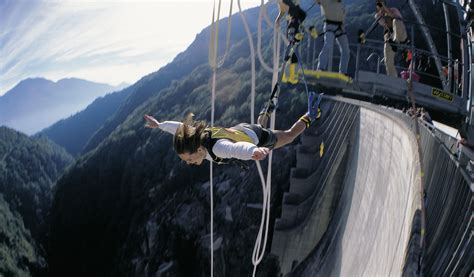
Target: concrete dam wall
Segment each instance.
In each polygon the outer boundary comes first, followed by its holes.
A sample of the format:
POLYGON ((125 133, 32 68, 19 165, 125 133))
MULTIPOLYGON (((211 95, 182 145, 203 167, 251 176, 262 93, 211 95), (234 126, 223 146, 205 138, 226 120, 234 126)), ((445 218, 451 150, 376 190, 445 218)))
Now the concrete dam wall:
POLYGON ((281 218, 276 222, 271 252, 279 257, 282 275, 290 274, 294 276, 402 276, 410 242, 412 227, 415 214, 421 207, 420 193, 421 185, 420 160, 415 135, 397 113, 370 105, 359 105, 359 101, 343 102, 331 100, 323 103, 323 113, 327 113, 318 127, 303 137, 297 161, 318 151, 321 141, 325 146, 325 152, 321 162, 297 162, 297 166, 292 171, 293 177, 290 181, 290 191, 284 196, 281 218))

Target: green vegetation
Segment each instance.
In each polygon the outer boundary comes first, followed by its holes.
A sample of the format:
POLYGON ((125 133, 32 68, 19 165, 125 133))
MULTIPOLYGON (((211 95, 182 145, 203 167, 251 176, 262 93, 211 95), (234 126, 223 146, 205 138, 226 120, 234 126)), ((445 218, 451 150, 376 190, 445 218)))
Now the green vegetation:
POLYGON ((64 150, 44 137, 33 139, 6 127, 0 127, 0 272, 14 276, 20 276, 27 275, 30 271, 44 268, 45 264, 44 258, 38 246, 44 238, 46 218, 50 207, 52 196, 52 188, 55 182, 69 165, 73 162, 73 158, 64 150))
POLYGON ((40 137, 36 139, 31 139, 25 135, 5 127, 0 127, 0 193, 2 193, 12 209, 19 212, 22 216, 26 226, 32 233, 33 237, 37 238, 40 232, 40 227, 44 221, 46 215, 52 198, 52 187, 54 183, 61 175, 66 167, 72 163, 73 159, 65 150, 54 144, 45 137, 40 137))
MULTIPOLYGON (((198 119, 210 118, 210 98, 209 81, 211 73, 206 63, 195 68, 190 74, 157 93, 130 114, 124 122, 93 151, 80 158, 73 168, 59 180, 52 209, 51 244, 49 251, 49 263, 53 275, 60 276, 68 273, 69 268, 80 268, 77 275, 141 275, 154 274, 162 263, 170 259, 177 264, 177 275, 191 276, 193 272, 205 272, 209 269, 207 255, 200 241, 207 227, 209 212, 208 194, 200 188, 208 178, 208 165, 194 168, 181 164, 171 146, 172 136, 159 130, 151 130, 144 128, 143 114, 149 113, 161 120, 179 120, 188 112, 195 112, 198 119), (185 211, 192 210, 192 216, 185 211), (77 241, 70 238, 82 238, 77 241)), ((242 261, 251 261, 251 253, 256 232, 253 227, 259 223, 259 212, 246 208, 246 203, 257 203, 261 201, 260 183, 252 162, 252 169, 246 172, 231 166, 216 169, 216 180, 231 180, 231 191, 226 195, 216 196, 218 211, 216 217, 216 231, 225 235, 226 247, 223 254, 228 260, 225 267, 233 269, 239 276, 250 275, 251 267, 242 267, 242 261), (226 206, 232 207, 235 222, 228 222, 224 219, 226 206), (233 252, 234 247, 239 248, 238 255, 233 252)), ((250 71, 245 65, 249 52, 248 45, 243 41, 235 45, 229 55, 229 65, 219 71, 216 111, 218 125, 227 126, 250 120, 250 71), (233 61, 239 61, 240 67, 236 69, 233 61)), ((282 128, 290 126, 305 110, 305 94, 301 91, 285 90, 281 98, 281 109, 285 109, 285 116, 280 118, 277 127, 282 128)), ((274 183, 282 185, 274 188, 274 203, 278 203, 288 179, 289 170, 295 158, 294 151, 279 150, 275 154, 275 166, 274 183)), ((258 75, 256 113, 271 90, 270 75, 259 70, 258 75)))
POLYGON ((2 194, 0 194, 0 272, 6 275, 4 276, 29 276, 32 274, 31 270, 45 267, 45 260, 38 252, 37 247, 29 232, 24 225, 20 215, 11 211, 8 204, 4 199, 2 194))

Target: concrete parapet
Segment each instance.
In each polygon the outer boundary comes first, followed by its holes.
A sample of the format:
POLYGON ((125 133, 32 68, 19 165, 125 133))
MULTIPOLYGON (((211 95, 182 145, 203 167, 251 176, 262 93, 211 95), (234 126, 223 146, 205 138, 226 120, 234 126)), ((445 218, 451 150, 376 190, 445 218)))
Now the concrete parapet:
POLYGON ((302 168, 292 168, 290 172, 290 184, 294 182, 299 182, 297 181, 303 180, 307 178, 311 175, 311 172, 309 170, 302 168))
POLYGON ((313 167, 317 167, 319 164, 320 159, 319 154, 313 153, 298 153, 296 157, 296 167, 309 170, 313 168, 313 167))
MULTIPOLYGON (((421 208, 420 190, 421 186, 420 166, 415 135, 404 123, 375 109, 361 108, 359 116, 349 135, 350 139, 345 143, 337 143, 333 145, 335 155, 338 149, 343 149, 343 155, 337 154, 342 163, 335 162, 331 167, 332 174, 328 178, 328 184, 314 197, 304 200, 293 213, 299 223, 291 227, 287 221, 279 224, 274 233, 278 238, 272 245, 272 253, 278 255, 282 273, 287 274, 303 260, 306 266, 295 271, 295 276, 398 276, 402 275, 415 212, 421 208), (330 234, 325 235, 321 249, 316 246, 326 230, 320 226, 329 226, 330 234), (330 185, 333 182, 341 182, 342 191, 330 185), (306 213, 303 221, 298 218, 301 213, 306 213), (316 262, 305 263, 309 258, 316 262), (333 201, 339 195, 341 200, 333 201)), ((295 170, 293 182, 303 185, 304 181, 294 177, 305 177, 295 170)), ((310 179, 321 168, 306 176, 310 179)), ((350 113, 341 113, 350 118, 350 113)), ((293 186, 290 182, 290 193, 293 186)))
MULTIPOLYGON (((302 144, 297 147, 297 167, 290 170, 290 186, 289 193, 284 193, 281 218, 276 221, 274 239, 275 251, 272 245, 272 253, 281 257, 286 255, 291 258, 292 254, 278 253, 280 249, 291 248, 295 255, 301 260, 301 255, 295 254, 297 249, 286 243, 288 239, 294 242, 294 236, 306 239, 303 253, 309 251, 323 234, 328 223, 335 186, 330 185, 328 189, 321 190, 321 186, 325 181, 332 182, 341 159, 337 158, 343 154, 345 147, 342 147, 358 112, 358 108, 346 103, 337 102, 332 106, 331 117, 326 117, 322 123, 304 134, 301 138, 302 144), (301 230, 301 224, 311 213, 310 226, 299 237, 296 233, 301 230), (324 157, 319 156, 319 146, 324 140, 326 147, 324 157), (321 176, 326 176, 327 180, 323 180, 321 176), (333 164, 337 166, 327 168, 333 164), (287 245, 282 248, 281 244, 287 245)), ((285 257, 282 265, 287 270, 294 263, 285 257)))
POLYGON ((314 193, 315 190, 317 190, 318 180, 316 179, 310 180, 306 179, 302 179, 295 183, 290 183, 290 188, 289 192, 292 193, 300 195, 300 200, 305 199, 310 195, 314 193))
POLYGON ((297 205, 301 203, 301 195, 296 193, 289 192, 285 192, 283 196, 283 200, 282 203, 285 204, 293 205, 297 205))
POLYGON ((298 205, 283 204, 282 209, 281 217, 280 219, 287 224, 293 224, 296 219, 298 211, 298 205))

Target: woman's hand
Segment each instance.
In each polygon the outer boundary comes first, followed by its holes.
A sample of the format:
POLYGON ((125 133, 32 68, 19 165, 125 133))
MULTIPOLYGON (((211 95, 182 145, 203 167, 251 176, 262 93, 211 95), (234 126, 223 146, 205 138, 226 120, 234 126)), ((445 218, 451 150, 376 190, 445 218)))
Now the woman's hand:
POLYGON ((150 128, 158 128, 159 126, 159 121, 157 120, 153 117, 148 115, 146 115, 145 114, 144 119, 147 121, 145 127, 150 128))
POLYGON ((270 149, 264 147, 260 147, 255 149, 252 155, 252 159, 255 160, 261 160, 265 159, 268 154, 269 154, 270 150, 270 149))

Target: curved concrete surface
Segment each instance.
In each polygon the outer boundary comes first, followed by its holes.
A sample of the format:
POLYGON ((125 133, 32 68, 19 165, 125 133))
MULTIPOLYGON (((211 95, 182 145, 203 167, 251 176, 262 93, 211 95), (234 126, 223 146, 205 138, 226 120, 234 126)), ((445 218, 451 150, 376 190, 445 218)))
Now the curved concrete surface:
MULTIPOLYGON (((385 113, 380 109, 361 107, 359 117, 351 132, 349 144, 346 150, 347 168, 343 182, 344 186, 327 231, 320 243, 304 261, 298 260, 298 255, 287 253, 295 257, 279 257, 284 260, 294 260, 293 266, 298 265, 293 272, 293 276, 402 276, 414 215, 421 205, 419 195, 421 180, 419 159, 415 137, 411 130, 396 116, 385 113)), ((315 205, 321 205, 319 200, 315 205)))
MULTIPOLYGON (((342 185, 341 177, 344 177, 346 167, 341 165, 348 163, 343 162, 348 142, 346 138, 349 133, 358 113, 358 107, 337 102, 334 108, 339 112, 333 112, 328 129, 323 122, 314 133, 319 133, 318 137, 310 135, 306 140, 302 139, 302 146, 316 145, 317 151, 308 151, 313 154, 313 159, 308 161, 310 165, 303 167, 297 167, 292 169, 290 177, 290 186, 289 193, 284 193, 281 217, 276 220, 272 246, 272 253, 280 257, 280 264, 282 273, 288 273, 294 265, 303 260, 310 253, 324 233, 329 222, 335 196, 339 194, 338 190, 342 185), (319 143, 323 137, 327 148, 322 160, 319 155, 319 143), (340 184, 325 186, 325 183, 334 184, 340 184)), ((297 160, 299 159, 300 151, 297 155, 297 160)))
POLYGON ((326 259, 322 275, 359 276, 401 276, 403 271, 406 249, 409 241, 412 222, 416 210, 420 208, 419 190, 421 185, 418 151, 414 136, 402 123, 376 112, 362 108, 360 116, 360 123, 353 151, 349 169, 342 198, 340 202, 341 207, 340 226, 335 236, 332 259, 326 259))

